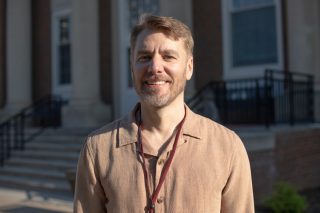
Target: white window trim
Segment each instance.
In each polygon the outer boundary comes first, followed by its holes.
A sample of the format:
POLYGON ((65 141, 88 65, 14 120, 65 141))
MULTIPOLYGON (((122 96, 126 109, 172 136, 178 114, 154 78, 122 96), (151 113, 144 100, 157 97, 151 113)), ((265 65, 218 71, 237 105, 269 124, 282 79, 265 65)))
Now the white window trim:
MULTIPOLYGON (((63 85, 59 85, 58 83, 59 79, 58 72, 58 66, 57 47, 59 36, 59 25, 58 20, 60 17, 69 16, 70 20, 70 25, 72 25, 72 22, 71 9, 67 8, 69 9, 63 9, 55 11, 52 12, 51 27, 52 43, 51 41, 52 63, 52 90, 54 94, 56 94, 60 95, 65 99, 69 100, 71 98, 72 84, 72 69, 71 72, 71 83, 69 84, 63 85)), ((72 27, 70 27, 70 45, 72 45, 72 27)), ((71 49, 71 55, 72 53, 72 47, 71 49)), ((72 63, 71 61, 71 65, 72 67, 72 63)), ((72 56, 71 59, 72 61, 72 56)))
MULTIPOLYGON (((231 2, 233 0, 223 0, 222 3, 222 17, 223 49, 223 62, 224 68, 223 73, 223 77, 225 80, 246 78, 259 77, 263 75, 265 69, 269 68, 272 69, 278 69, 282 70, 284 66, 283 49, 283 41, 282 37, 283 33, 282 21, 281 4, 280 0, 275 0, 276 19, 277 41, 277 47, 278 63, 271 63, 255 65, 237 67, 233 67, 232 62, 232 43, 231 45, 232 40, 231 35, 232 37, 231 28, 231 19, 230 12, 232 7, 231 2)), ((237 9, 236 12, 242 9, 237 9)), ((263 5, 260 7, 264 7, 263 5)))
MULTIPOLYGON (((231 5, 233 4, 229 4, 230 6, 229 12, 230 11, 236 12, 247 11, 253 9, 253 10, 261 8, 264 8, 269 6, 273 6, 275 4, 271 3, 263 3, 265 4, 261 4, 256 6, 249 6, 237 8, 236 9, 231 5)), ((231 1, 233 0, 226 0, 230 2, 231 1)))

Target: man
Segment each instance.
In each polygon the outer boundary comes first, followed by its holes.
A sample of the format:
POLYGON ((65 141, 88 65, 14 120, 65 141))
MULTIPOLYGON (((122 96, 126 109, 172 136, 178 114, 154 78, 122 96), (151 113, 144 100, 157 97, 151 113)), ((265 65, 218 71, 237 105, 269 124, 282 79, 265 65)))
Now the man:
POLYGON ((129 115, 106 126, 89 135, 80 155, 77 172, 74 211, 91 213, 104 212, 183 212, 202 213, 211 212, 249 213, 254 211, 251 177, 249 162, 244 146, 235 133, 216 123, 192 112, 184 103, 184 92, 186 81, 191 78, 193 71, 193 41, 191 33, 188 27, 179 21, 172 18, 147 15, 142 17, 139 24, 133 28, 131 36, 131 56, 132 76, 136 92, 141 100, 129 115))

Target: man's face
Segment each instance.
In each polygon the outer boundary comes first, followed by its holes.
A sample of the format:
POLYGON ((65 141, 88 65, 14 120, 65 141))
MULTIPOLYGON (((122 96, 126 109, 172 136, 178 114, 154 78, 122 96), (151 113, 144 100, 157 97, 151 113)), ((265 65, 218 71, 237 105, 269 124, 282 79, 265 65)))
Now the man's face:
POLYGON ((166 106, 175 101, 183 101, 184 89, 187 81, 191 78, 193 70, 193 57, 187 54, 184 43, 182 39, 176 41, 168 37, 160 31, 144 30, 138 35, 135 47, 133 50, 132 61, 132 75, 135 89, 141 100, 143 103, 156 107, 161 107, 166 106))

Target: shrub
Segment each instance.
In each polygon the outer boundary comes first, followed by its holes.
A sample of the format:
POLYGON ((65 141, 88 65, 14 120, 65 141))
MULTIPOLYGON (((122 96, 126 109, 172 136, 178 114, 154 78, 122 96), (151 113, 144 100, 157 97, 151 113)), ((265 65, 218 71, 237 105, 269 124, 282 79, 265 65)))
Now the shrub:
POLYGON ((307 203, 305 199, 300 195, 298 193, 295 188, 291 185, 287 183, 283 182, 279 182, 281 183, 276 184, 274 193, 264 202, 265 206, 273 212, 276 213, 300 213, 305 211, 307 207, 307 203))

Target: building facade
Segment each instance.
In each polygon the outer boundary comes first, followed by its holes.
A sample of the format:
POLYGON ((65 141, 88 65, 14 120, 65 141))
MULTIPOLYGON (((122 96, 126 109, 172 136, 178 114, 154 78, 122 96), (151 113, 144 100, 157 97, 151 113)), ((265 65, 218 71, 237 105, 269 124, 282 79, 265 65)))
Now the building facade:
MULTIPOLYGON (((223 1, 197 0, 90 0, 0 0, 0 121, 48 94, 56 94, 61 96, 68 102, 63 108, 63 126, 97 126, 127 113, 138 100, 132 85, 129 61, 129 36, 131 27, 136 23, 138 15, 144 12, 163 15, 172 16, 183 21, 192 29, 195 40, 195 67, 193 80, 188 83, 186 97, 190 97, 198 90, 212 80, 227 80, 262 76, 265 69, 270 68, 282 70, 291 70, 314 75, 316 95, 320 93, 320 4, 317 0, 304 1, 300 0, 227 0, 223 1)), ((316 120, 320 121, 320 103, 319 96, 315 102, 316 120)))

